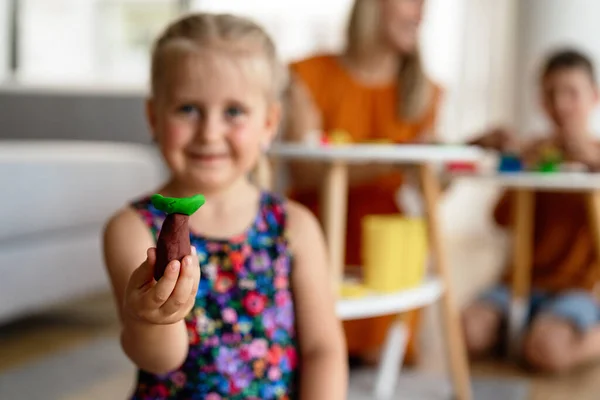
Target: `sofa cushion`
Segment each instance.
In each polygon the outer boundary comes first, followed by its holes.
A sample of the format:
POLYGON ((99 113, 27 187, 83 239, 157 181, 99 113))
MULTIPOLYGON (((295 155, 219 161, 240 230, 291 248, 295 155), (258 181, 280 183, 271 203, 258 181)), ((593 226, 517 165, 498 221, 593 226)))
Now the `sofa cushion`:
POLYGON ((106 142, 34 141, 2 141, 0 145, 0 185, 4 194, 0 199, 0 241, 33 234, 49 234, 54 231, 104 223, 112 213, 136 196, 156 189, 165 175, 159 156, 153 146, 106 142))

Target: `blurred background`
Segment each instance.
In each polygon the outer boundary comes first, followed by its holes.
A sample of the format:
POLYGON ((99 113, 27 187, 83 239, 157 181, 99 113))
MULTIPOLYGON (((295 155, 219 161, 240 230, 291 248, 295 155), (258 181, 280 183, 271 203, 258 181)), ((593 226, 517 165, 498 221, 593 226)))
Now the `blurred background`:
MULTIPOLYGON (((54 387, 44 398, 76 399, 106 398, 127 389, 130 377, 120 378, 106 373, 106 369, 127 364, 106 354, 118 353, 105 341, 74 356, 66 351, 95 337, 116 336, 116 322, 99 251, 99 234, 108 215, 133 196, 159 182, 163 174, 151 147, 143 112, 148 80, 149 52, 152 40, 171 20, 181 14, 196 11, 227 12, 249 16, 263 25, 275 40, 282 60, 287 63, 318 53, 342 50, 351 0, 0 0, 0 188, 14 201, 1 205, 0 253, 0 399, 34 399, 40 392, 26 386, 31 381, 54 387), (29 150, 5 143, 32 139, 38 141, 75 140, 83 147, 55 148, 93 159, 93 155, 115 150, 109 163, 127 166, 127 171, 98 162, 76 176, 70 171, 49 169, 45 162, 25 164, 21 161, 36 156, 29 150), (65 266, 60 254, 64 247, 77 248, 70 260, 81 279, 66 284, 58 274, 65 266), (41 197, 49 209, 28 219, 13 211, 23 199, 28 192, 34 208, 41 197), (82 360, 95 359, 101 379, 76 374, 74 366, 91 367, 82 360), (89 195, 85 210, 74 203, 65 209, 64 197, 80 195, 82 186, 89 195), (42 264, 49 268, 46 281, 35 282, 27 267, 42 264), (84 307, 61 306, 74 296, 87 297, 84 307), (61 179, 62 194, 56 192, 46 179, 61 179), (38 170, 50 174, 51 178, 33 179, 38 170), (98 182, 113 186, 111 196, 98 182), (49 282, 59 282, 65 287, 57 291, 49 282), (20 272, 15 272, 26 256, 28 261, 20 272), (56 380, 73 389, 56 388, 56 380), (117 151, 116 142, 129 146, 117 151), (93 176, 94 183, 83 178, 93 176), (62 372, 57 366, 69 366, 62 372)), ((535 135, 547 127, 538 107, 537 74, 543 57, 555 48, 573 44, 600 63, 600 2, 596 0, 427 0, 420 44, 429 76, 445 89, 442 110, 436 125, 441 138, 448 143, 460 143, 492 125, 510 125, 522 135, 535 135)), ((463 182, 449 190, 442 205, 443 219, 460 305, 465 303, 498 276, 507 249, 506 238, 492 226, 488 215, 498 193, 494 187, 463 182)), ((597 399, 597 386, 568 382, 561 386, 549 381, 537 392, 541 399, 597 399), (572 397, 573 390, 583 390, 572 397)), ((439 334, 425 329, 425 363, 439 368, 439 334)), ((600 109, 593 118, 594 132, 600 132, 600 109)), ((506 375, 504 368, 492 368, 488 375, 506 375)), ((520 386, 522 381, 509 381, 509 385, 520 386)), ((596 382, 595 375, 584 382, 596 382)))
MULTIPOLYGON (((252 17, 263 25, 275 39, 283 62, 290 62, 318 52, 341 50, 344 44, 345 27, 352 2, 348 0, 315 1, 220 0, 25 0, 19 1, 3 0, 0 13, 3 28, 0 34, 0 78, 5 82, 0 92, 0 117, 4 122, 3 137, 68 138, 133 141, 148 141, 142 125, 132 126, 133 121, 141 122, 141 114, 131 115, 131 107, 144 93, 147 81, 149 48, 153 37, 178 13, 199 10, 236 13, 252 17), (85 131, 72 124, 67 127, 55 121, 63 110, 58 103, 71 110, 72 102, 85 109, 100 100, 111 103, 113 99, 124 106, 122 112, 114 111, 114 129, 99 131, 90 125, 85 131), (48 103, 22 102, 23 98, 31 96, 37 102, 41 94, 48 103), (53 118, 47 114, 54 115, 52 132, 43 122, 53 118), (25 114, 35 118, 20 118, 25 114)), ((517 16, 537 12, 534 7, 511 0, 429 0, 422 30, 422 48, 428 71, 432 77, 446 89, 446 96, 438 131, 449 141, 457 141, 495 121, 515 120, 517 82, 512 78, 521 65, 531 67, 531 59, 516 60, 523 45, 544 46, 533 32, 531 38, 520 37, 519 33, 529 32, 530 20, 522 23, 517 16)), ((525 54, 530 54, 532 50, 523 48, 525 54)), ((101 108, 96 112, 106 114, 101 108)))
MULTIPOLYGON (((339 50, 344 44, 344 29, 351 4, 351 0, 331 0, 326 2, 313 0, 277 2, 266 0, 20 0, 1 0, 0 5, 0 75, 3 96, 39 93, 49 90, 56 96, 67 96, 74 90, 83 95, 98 92, 109 96, 143 94, 147 82, 148 51, 153 37, 169 21, 179 13, 198 10, 231 12, 249 16, 260 22, 275 38, 283 61, 289 62, 317 52, 339 50)), ((447 91, 443 116, 439 121, 441 134, 450 141, 456 141, 490 124, 512 122, 522 130, 529 131, 542 125, 535 106, 534 79, 541 56, 556 46, 573 44, 597 58, 600 54, 594 17, 600 5, 592 0, 501 0, 427 0, 421 44, 428 71, 447 91)), ((7 107, 2 103, 0 118, 5 122, 7 107)), ((3 137, 13 135, 12 129, 3 129, 3 137)), ((66 133, 44 132, 47 138, 66 133)), ((42 135, 28 130, 24 135, 42 135)), ((134 139, 123 134, 121 140, 134 139)), ((134 140, 143 140, 141 134, 134 140)))

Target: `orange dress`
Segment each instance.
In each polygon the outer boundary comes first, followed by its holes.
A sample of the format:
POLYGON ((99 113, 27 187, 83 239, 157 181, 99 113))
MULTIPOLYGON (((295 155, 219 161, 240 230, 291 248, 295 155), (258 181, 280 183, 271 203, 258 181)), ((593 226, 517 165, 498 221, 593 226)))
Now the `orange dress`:
MULTIPOLYGON (((436 87, 434 100, 424 116, 419 121, 405 121, 397 117, 397 85, 367 86, 355 80, 341 64, 337 56, 321 55, 298 62, 291 65, 292 72, 306 85, 317 107, 321 112, 323 128, 326 132, 338 129, 348 132, 354 142, 363 142, 381 139, 385 139, 400 143, 412 142, 420 135, 430 132, 433 128, 441 91, 436 87)), ((402 182, 401 173, 391 173, 379 177, 363 185, 349 187, 349 193, 345 261, 347 265, 361 265, 361 221, 364 216, 372 214, 401 213, 395 201, 395 194, 402 182)), ((388 328, 394 318, 391 316, 344 322, 344 328, 350 354, 359 355, 378 349, 382 343, 388 328)), ((291 197, 308 207, 318 216, 319 212, 319 194, 315 191, 292 191, 291 197)), ((412 322, 416 324, 416 313, 412 313, 412 322)), ((409 347, 409 353, 414 351, 414 341, 409 347)))

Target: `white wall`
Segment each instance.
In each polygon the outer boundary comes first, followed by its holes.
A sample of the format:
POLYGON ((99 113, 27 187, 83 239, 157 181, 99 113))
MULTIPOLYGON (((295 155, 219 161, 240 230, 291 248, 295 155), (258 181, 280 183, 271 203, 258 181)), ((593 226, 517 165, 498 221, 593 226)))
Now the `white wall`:
POLYGON ((461 56, 464 52, 463 27, 466 21, 466 13, 467 0, 429 0, 426 7, 421 34, 421 44, 422 54, 427 71, 433 80, 443 87, 444 93, 443 105, 438 119, 437 134, 446 140, 453 141, 460 141, 464 134, 462 129, 460 113, 462 108, 459 103, 462 101, 460 88, 461 80, 461 71, 463 67, 463 60, 461 56))
POLYGON ((41 81, 55 83, 85 83, 103 81, 114 83, 143 84, 147 83, 150 44, 158 33, 177 15, 177 0, 21 0, 20 25, 20 68, 18 76, 21 82, 41 81))
POLYGON ((336 51, 343 47, 346 21, 352 0, 287 0, 283 1, 263 0, 246 1, 242 0, 197 0, 192 3, 192 9, 210 12, 229 12, 250 17, 265 27, 276 43, 280 56, 285 63, 317 52, 336 51))
MULTIPOLYGON (((598 17, 600 16, 600 0, 528 0, 519 2, 519 50, 518 69, 519 77, 517 85, 518 90, 516 98, 519 111, 517 125, 524 133, 538 132, 545 129, 546 124, 538 105, 537 76, 540 65, 548 51, 560 46, 573 45, 586 52, 592 57, 596 64, 598 72, 600 72, 600 25, 598 17)), ((592 126, 596 133, 600 133, 600 109, 594 115, 592 126)))
POLYGON ((9 13, 8 6, 8 1, 0 1, 0 81, 7 77, 8 67, 9 43, 8 14, 9 13))
POLYGON ((25 80, 40 80, 73 81, 89 78, 94 73, 94 35, 93 28, 95 20, 93 1, 69 0, 24 0, 20 8, 20 22, 19 47, 21 68, 18 75, 25 80))

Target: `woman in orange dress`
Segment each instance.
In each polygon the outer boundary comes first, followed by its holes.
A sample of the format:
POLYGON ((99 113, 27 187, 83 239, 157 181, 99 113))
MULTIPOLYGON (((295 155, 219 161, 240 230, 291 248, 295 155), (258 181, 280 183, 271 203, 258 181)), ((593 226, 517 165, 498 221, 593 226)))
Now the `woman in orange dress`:
MULTIPOLYGON (((327 54, 316 56, 291 65, 292 82, 288 98, 287 122, 284 137, 287 142, 303 142, 308 132, 342 130, 348 133, 353 142, 386 141, 398 143, 428 142, 433 139, 435 120, 441 97, 441 89, 426 77, 417 48, 418 29, 422 18, 423 0, 355 0, 347 33, 347 46, 342 55, 327 54)), ((361 265, 361 220, 365 215, 402 213, 395 199, 403 178, 398 168, 382 165, 361 166, 350 170, 349 177, 350 181, 346 238, 345 265, 361 265)), ((349 355, 364 358, 377 354, 394 316, 344 322, 349 355)), ((308 207, 319 216, 319 186, 323 177, 323 166, 315 163, 295 162, 290 165, 292 189, 291 197, 308 207)), ((418 312, 409 314, 412 327, 417 324, 418 312)), ((414 340, 410 340, 408 356, 415 353, 414 340)), ((496 134, 491 134, 485 139, 492 142, 498 138, 496 134)))

